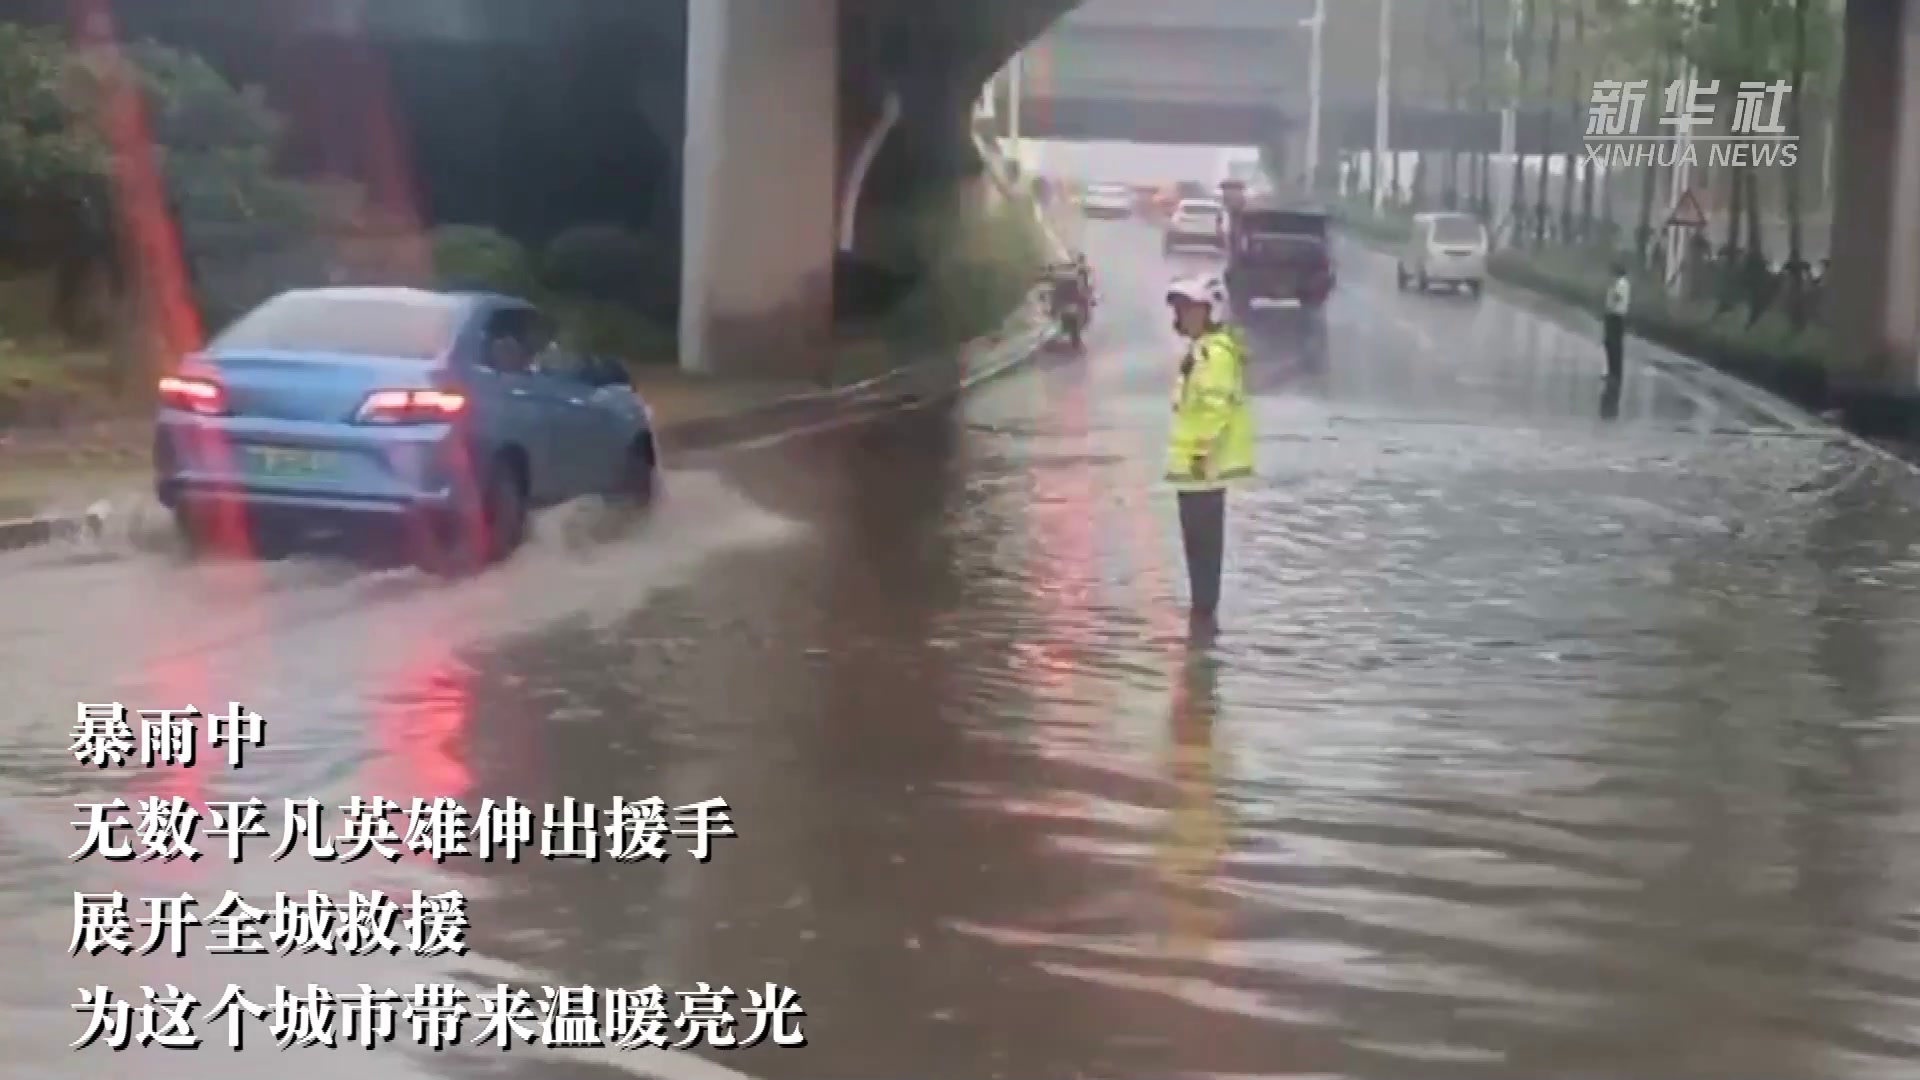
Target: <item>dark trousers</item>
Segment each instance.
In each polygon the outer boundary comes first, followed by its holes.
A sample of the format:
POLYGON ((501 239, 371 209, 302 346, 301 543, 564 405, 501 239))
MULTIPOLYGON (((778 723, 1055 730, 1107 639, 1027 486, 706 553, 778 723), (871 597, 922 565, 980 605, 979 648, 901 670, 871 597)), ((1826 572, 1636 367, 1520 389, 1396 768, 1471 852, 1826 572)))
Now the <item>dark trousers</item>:
POLYGON ((1625 316, 1609 314, 1605 316, 1603 327, 1603 335, 1607 367, 1607 379, 1618 382, 1623 376, 1625 333, 1625 316))
POLYGON ((1212 616, 1218 608, 1223 562, 1226 494, 1224 490, 1180 492, 1178 497, 1181 528, 1190 584, 1191 609, 1195 615, 1212 616))

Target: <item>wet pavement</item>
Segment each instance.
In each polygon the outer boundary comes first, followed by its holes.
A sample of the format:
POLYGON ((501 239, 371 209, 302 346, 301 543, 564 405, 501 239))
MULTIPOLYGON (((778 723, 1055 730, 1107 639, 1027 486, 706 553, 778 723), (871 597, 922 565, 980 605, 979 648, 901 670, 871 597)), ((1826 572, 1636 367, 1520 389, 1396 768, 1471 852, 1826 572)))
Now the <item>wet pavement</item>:
POLYGON ((596 537, 593 507, 562 507, 512 565, 458 587, 319 564, 184 566, 146 548, 157 523, 133 512, 101 551, 43 550, 0 559, 0 662, 10 707, 0 751, 7 829, 0 847, 0 1033, 9 1077, 92 1077, 124 1064, 150 1077, 523 1077, 724 1075, 683 1054, 306 1050, 73 1052, 75 986, 174 983, 212 1001, 223 986, 475 983, 791 985, 806 1004, 809 1047, 704 1053, 706 1061, 767 1079, 1286 1076, 1360 1079, 1910 1077, 1920 1053, 1920 747, 1912 657, 1920 604, 1920 487, 1907 469, 1714 381, 1637 364, 1610 401, 1594 341, 1501 298, 1397 295, 1382 257, 1344 250, 1341 291, 1322 320, 1282 312, 1257 334, 1261 482, 1232 499, 1224 623, 1217 638, 1191 639, 1171 496, 1156 486, 1176 345, 1157 297, 1174 272, 1144 226, 1095 223, 1086 236, 1105 293, 1087 357, 1056 356, 940 412, 684 464, 637 535, 596 537), (157 793, 205 799, 351 797, 728 799, 739 825, 708 862, 309 862, 73 863, 75 801, 157 793), (74 889, 215 898, 227 890, 459 889, 472 898, 471 953, 453 959, 67 958, 74 889), (81 771, 66 750, 76 699, 153 706, 244 701, 269 719, 269 743, 240 770, 81 771))

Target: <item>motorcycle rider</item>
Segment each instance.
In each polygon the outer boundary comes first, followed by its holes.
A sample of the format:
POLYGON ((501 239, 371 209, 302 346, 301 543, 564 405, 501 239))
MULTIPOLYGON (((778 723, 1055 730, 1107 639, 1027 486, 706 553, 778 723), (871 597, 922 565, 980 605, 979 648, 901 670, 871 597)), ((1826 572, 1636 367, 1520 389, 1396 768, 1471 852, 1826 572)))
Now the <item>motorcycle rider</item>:
POLYGON ((1091 304, 1083 275, 1075 264, 1069 263, 1051 267, 1048 300, 1050 312, 1075 345, 1079 345, 1081 334, 1090 318, 1091 304))

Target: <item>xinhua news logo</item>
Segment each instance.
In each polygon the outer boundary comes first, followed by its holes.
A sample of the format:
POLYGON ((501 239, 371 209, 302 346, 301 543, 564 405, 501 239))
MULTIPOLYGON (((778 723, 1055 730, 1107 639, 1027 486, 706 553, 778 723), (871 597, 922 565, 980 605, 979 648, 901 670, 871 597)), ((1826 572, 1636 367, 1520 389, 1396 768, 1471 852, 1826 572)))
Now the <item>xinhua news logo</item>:
POLYGON ((1593 87, 1586 134, 1587 161, 1610 167, 1671 167, 1678 164, 1750 167, 1794 167, 1798 159, 1798 135, 1790 134, 1783 120, 1784 106, 1793 89, 1789 82, 1740 82, 1726 134, 1713 131, 1719 115, 1720 80, 1676 79, 1666 87, 1659 124, 1668 133, 1648 135, 1641 130, 1650 84, 1648 80, 1596 82, 1593 87))

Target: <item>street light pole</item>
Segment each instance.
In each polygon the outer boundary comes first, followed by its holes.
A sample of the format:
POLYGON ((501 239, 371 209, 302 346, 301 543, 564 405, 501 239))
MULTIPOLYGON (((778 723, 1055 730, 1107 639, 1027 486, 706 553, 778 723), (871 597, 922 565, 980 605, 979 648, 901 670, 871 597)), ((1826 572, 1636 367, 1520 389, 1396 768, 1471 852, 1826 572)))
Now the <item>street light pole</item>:
POLYGON ((1309 106, 1306 163, 1306 184, 1309 194, 1313 193, 1320 174, 1321 158, 1321 134, 1323 99, 1323 36, 1325 24, 1325 0, 1315 0, 1314 15, 1306 22, 1310 29, 1309 76, 1309 106))
POLYGON ((1390 103, 1391 85, 1393 0, 1381 0, 1381 12, 1379 28, 1379 69, 1377 86, 1375 148, 1373 168, 1374 208, 1376 213, 1383 211, 1387 194, 1382 175, 1390 146, 1390 103))

